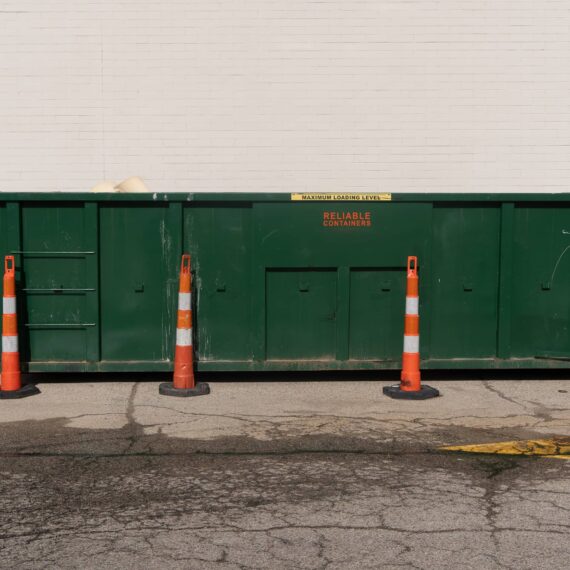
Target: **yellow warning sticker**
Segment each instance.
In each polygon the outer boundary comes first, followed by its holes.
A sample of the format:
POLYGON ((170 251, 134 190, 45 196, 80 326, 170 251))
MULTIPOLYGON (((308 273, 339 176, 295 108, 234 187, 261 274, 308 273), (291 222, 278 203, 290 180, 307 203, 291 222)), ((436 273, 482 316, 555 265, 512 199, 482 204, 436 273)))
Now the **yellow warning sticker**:
POLYGON ((391 201, 392 197, 391 193, 291 193, 291 201, 391 201))
POLYGON ((508 455, 540 456, 553 458, 570 460, 570 438, 566 437, 555 437, 557 438, 516 441, 509 441, 493 443, 451 446, 442 447, 441 450, 445 451, 486 454, 508 455))

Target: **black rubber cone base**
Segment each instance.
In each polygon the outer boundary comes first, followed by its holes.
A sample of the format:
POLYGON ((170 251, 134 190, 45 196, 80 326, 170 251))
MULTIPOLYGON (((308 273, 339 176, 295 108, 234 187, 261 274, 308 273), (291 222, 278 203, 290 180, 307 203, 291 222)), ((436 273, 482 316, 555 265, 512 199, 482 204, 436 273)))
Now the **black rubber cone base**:
POLYGON ((210 386, 206 383, 197 383, 195 387, 186 389, 175 388, 172 382, 165 383, 161 383, 159 386, 159 394, 168 396, 183 397, 189 397, 205 395, 210 394, 210 386))
POLYGON ((438 397, 440 394, 438 390, 427 385, 422 385, 421 389, 417 391, 405 391, 400 389, 400 385, 385 386, 383 389, 384 394, 394 399, 423 400, 431 398, 438 397))
POLYGON ((10 391, 6 391, 0 390, 0 399, 19 399, 42 393, 35 385, 31 384, 25 384, 18 390, 10 391))

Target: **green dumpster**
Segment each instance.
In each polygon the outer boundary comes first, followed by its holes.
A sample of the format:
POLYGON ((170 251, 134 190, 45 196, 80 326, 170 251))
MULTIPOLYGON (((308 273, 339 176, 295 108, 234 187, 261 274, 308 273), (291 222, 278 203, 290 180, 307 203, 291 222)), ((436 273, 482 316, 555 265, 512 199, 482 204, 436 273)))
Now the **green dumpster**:
POLYGON ((421 331, 420 348, 423 368, 491 368, 570 367, 570 194, 402 194, 137 194, 4 194, 0 195, 0 251, 16 257, 20 343, 23 371, 171 371, 172 367, 180 254, 191 253, 194 278, 194 343, 198 370, 315 370, 400 368, 405 302, 405 268, 408 255, 419 257, 421 331))

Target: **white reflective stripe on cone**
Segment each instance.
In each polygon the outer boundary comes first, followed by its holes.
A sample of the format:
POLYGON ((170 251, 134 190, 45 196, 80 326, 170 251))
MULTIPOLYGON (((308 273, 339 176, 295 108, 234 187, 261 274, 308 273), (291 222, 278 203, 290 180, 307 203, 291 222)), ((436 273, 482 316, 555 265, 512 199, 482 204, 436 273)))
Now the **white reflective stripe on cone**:
POLYGON ((419 335, 404 335, 404 352, 409 353, 419 353, 419 335))
POLYGON ((18 336, 2 336, 2 351, 8 353, 13 353, 18 352, 18 336))
POLYGON ((176 335, 176 346, 192 346, 192 329, 183 329, 177 328, 176 335))
POLYGON ((191 293, 179 293, 178 304, 178 309, 181 310, 190 310, 191 308, 191 293))
POLYGON ((406 314, 409 315, 418 315, 419 302, 419 298, 417 297, 406 297, 406 314))
POLYGON ((15 314, 16 312, 16 298, 14 297, 3 297, 3 314, 15 314))

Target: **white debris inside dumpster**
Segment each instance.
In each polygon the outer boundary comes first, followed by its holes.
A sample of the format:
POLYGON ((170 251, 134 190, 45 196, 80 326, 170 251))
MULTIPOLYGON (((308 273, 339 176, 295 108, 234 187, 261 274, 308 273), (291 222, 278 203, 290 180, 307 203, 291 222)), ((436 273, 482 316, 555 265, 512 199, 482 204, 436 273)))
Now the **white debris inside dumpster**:
POLYGON ((106 181, 96 184, 91 190, 91 192, 102 193, 110 192, 117 193, 146 193, 151 192, 141 178, 137 176, 132 176, 117 184, 117 183, 106 181))

